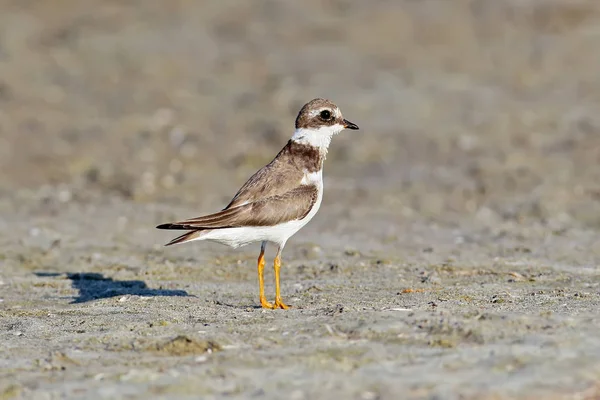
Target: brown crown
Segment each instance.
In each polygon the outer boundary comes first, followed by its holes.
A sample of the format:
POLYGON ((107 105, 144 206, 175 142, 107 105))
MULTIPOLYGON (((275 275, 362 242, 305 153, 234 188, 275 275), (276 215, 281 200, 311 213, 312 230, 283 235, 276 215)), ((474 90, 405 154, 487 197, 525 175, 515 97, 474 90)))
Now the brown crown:
POLYGON ((326 99, 316 98, 305 104, 301 109, 296 119, 295 124, 296 129, 304 128, 315 129, 324 126, 331 126, 337 124, 343 125, 344 121, 338 107, 332 102, 326 99), (330 118, 326 119, 321 115, 322 111, 329 111, 330 118))

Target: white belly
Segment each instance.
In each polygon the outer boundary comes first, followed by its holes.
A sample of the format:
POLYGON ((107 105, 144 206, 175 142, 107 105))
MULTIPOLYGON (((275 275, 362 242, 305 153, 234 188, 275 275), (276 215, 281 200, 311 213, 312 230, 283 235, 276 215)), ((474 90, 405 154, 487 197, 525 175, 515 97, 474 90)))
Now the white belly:
POLYGON ((285 245, 286 241, 308 223, 316 214, 320 207, 323 195, 323 186, 321 181, 319 185, 318 197, 313 207, 307 215, 303 219, 299 220, 290 221, 277 225, 271 226, 246 227, 217 229, 209 231, 193 240, 210 240, 235 248, 247 245, 252 243, 265 241, 273 243, 281 247, 285 245))

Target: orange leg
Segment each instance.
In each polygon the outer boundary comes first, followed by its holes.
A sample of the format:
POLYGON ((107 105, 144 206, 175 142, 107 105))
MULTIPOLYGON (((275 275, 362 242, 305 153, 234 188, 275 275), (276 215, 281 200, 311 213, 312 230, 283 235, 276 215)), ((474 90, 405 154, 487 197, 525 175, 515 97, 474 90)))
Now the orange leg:
POLYGON ((274 260, 275 283, 276 292, 276 296, 274 306, 274 308, 288 309, 290 307, 283 303, 281 298, 280 289, 280 273, 281 263, 280 256, 281 248, 277 254, 274 260))
POLYGON ((260 302, 262 307, 271 309, 275 308, 273 304, 269 303, 266 299, 264 289, 264 268, 265 264, 264 255, 266 242, 261 245, 261 250, 260 254, 258 258, 258 270, 259 288, 259 292, 260 302))

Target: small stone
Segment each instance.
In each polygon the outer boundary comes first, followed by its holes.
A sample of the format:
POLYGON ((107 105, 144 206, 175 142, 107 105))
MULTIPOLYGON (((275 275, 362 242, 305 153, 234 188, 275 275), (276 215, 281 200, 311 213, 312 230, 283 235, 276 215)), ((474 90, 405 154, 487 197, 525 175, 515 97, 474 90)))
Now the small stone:
POLYGON ((367 392, 363 392, 361 395, 361 399, 364 400, 375 400, 379 398, 379 397, 376 393, 368 391, 367 392))
POLYGON ((67 203, 67 202, 71 201, 72 197, 72 193, 68 190, 61 190, 58 195, 58 200, 63 203, 67 203))
POLYGON ((356 257, 360 256, 360 255, 359 251, 352 249, 346 249, 344 252, 345 255, 351 257, 356 257))

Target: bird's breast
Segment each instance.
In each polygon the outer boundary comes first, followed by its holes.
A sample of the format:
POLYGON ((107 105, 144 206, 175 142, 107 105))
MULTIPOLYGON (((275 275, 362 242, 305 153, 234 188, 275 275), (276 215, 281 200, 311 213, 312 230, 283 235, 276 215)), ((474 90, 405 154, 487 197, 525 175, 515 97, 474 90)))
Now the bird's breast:
POLYGON ((303 173, 304 173, 301 182, 302 185, 315 185, 319 187, 322 187, 322 169, 319 170, 314 172, 309 172, 308 170, 304 170, 303 173))

